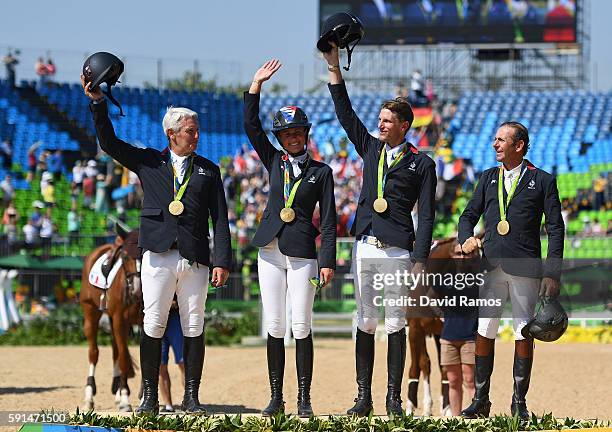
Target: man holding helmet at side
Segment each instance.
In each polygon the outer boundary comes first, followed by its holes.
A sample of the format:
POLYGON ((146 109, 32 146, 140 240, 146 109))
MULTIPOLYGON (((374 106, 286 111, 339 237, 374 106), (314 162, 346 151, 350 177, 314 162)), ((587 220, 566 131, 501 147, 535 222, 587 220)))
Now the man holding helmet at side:
POLYGON ((141 338, 140 355, 144 397, 137 413, 157 413, 159 408, 158 395, 158 383, 161 353, 161 343, 173 298, 176 292, 184 341, 185 391, 182 407, 185 412, 204 413, 198 397, 204 358, 204 309, 208 288, 209 268, 212 268, 212 285, 222 286, 227 279, 231 262, 231 247, 226 203, 219 168, 209 160, 196 154, 199 137, 198 114, 186 108, 169 108, 163 120, 163 128, 169 145, 163 152, 150 148, 137 148, 117 138, 110 120, 104 93, 113 101, 109 87, 116 82, 124 68, 122 62, 110 53, 96 53, 86 61, 81 79, 86 96, 92 100, 90 106, 101 148, 120 163, 138 175, 145 190, 141 215, 139 245, 144 251, 141 271, 144 306, 144 331, 141 338), (214 247, 211 260, 208 241, 209 216, 211 218, 214 234, 214 247), (108 90, 103 93, 99 86, 100 82, 107 82, 108 90))
MULTIPOLYGON (((317 46, 328 63, 329 87, 338 119, 364 163, 363 185, 351 234, 356 236, 353 254, 356 302, 357 306, 356 369, 358 392, 355 405, 346 413, 366 417, 373 409, 371 388, 374 359, 374 337, 378 321, 378 310, 371 300, 375 297, 376 287, 366 281, 368 262, 392 262, 394 266, 402 266, 416 274, 422 273, 429 254, 433 230, 436 182, 435 165, 432 159, 420 152, 405 139, 414 117, 410 104, 402 97, 382 103, 378 122, 379 138, 372 136, 353 110, 340 69, 338 49, 346 47, 349 54, 364 33, 357 17, 347 13, 332 15, 325 24, 317 46), (414 229, 411 212, 418 200, 419 230, 414 229)), ((401 394, 406 350, 406 320, 405 307, 400 314, 385 313, 385 328, 388 338, 387 368, 388 374, 388 386, 386 400, 386 410, 389 415, 403 415, 401 394)))
POLYGON ((555 299, 559 293, 559 282, 564 241, 564 226, 555 178, 524 159, 530 145, 527 127, 518 122, 510 121, 501 124, 496 132, 492 147, 500 164, 483 172, 472 197, 459 219, 457 252, 469 254, 482 247, 488 273, 480 290, 480 298, 496 305, 479 307, 479 320, 475 351, 475 394, 471 405, 460 413, 467 418, 488 417, 491 406, 489 392, 494 360, 495 341, 504 305, 509 296, 511 301, 515 344, 513 372, 514 388, 510 412, 525 421, 530 417, 526 404, 526 395, 529 388, 533 359, 533 339, 550 340, 560 337, 567 325, 561 306, 555 299), (546 220, 545 226, 549 241, 547 259, 543 267, 541 259, 540 228, 543 214, 546 220), (482 241, 473 235, 473 229, 482 215, 486 231, 482 241), (532 320, 539 295, 545 298, 543 311, 532 320))

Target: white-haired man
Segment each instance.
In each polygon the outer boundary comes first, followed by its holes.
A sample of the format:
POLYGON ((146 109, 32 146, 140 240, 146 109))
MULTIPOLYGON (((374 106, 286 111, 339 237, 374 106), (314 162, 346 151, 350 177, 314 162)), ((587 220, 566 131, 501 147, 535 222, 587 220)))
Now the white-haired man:
POLYGON ((81 77, 85 94, 93 101, 90 105, 101 149, 139 176, 144 190, 144 196, 141 214, 139 244, 143 251, 141 272, 144 306, 144 330, 141 341, 140 354, 144 393, 144 399, 136 413, 157 413, 159 408, 158 397, 158 382, 161 352, 161 343, 173 298, 176 292, 184 340, 185 392, 182 407, 186 412, 203 412, 198 396, 204 358, 204 313, 210 266, 212 270, 212 284, 219 287, 226 282, 231 264, 231 246, 226 202, 219 168, 211 161, 195 153, 199 138, 198 114, 186 108, 169 108, 162 123, 169 146, 162 152, 151 148, 139 149, 117 138, 108 115, 107 105, 100 89, 91 90, 81 77), (209 216, 211 218, 214 232, 214 246, 211 260, 208 239, 209 216))

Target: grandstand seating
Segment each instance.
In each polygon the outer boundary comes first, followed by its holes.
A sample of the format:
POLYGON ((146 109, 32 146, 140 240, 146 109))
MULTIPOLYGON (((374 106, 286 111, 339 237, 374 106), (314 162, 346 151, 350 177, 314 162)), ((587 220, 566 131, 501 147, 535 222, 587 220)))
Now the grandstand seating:
MULTIPOLYGON (((612 93, 562 92, 481 92, 464 96, 459 103, 451 128, 456 131, 452 145, 455 156, 472 160, 476 173, 495 164, 494 153, 490 148, 495 129, 502 120, 515 119, 529 126, 531 139, 528 157, 537 167, 557 174, 560 198, 574 198, 579 190, 588 190, 601 172, 612 172, 612 93)), ((118 86, 112 92, 122 104, 127 117, 118 117, 118 109, 110 105, 117 135, 130 143, 162 149, 166 144, 161 128, 161 120, 168 105, 187 106, 200 113, 202 135, 198 152, 218 163, 221 157, 235 154, 247 141, 242 128, 242 101, 240 95, 193 92, 162 91, 118 86)), ((27 150, 37 139, 44 142, 44 149, 78 150, 80 145, 21 97, 17 91, 0 81, 0 139, 12 138, 14 147, 14 163, 23 171, 27 164, 27 150)), ((316 95, 261 95, 261 119, 265 129, 271 128, 273 114, 282 106, 297 105, 305 110, 313 124, 312 135, 318 144, 330 141, 336 144, 346 136, 336 118, 332 101, 327 92, 316 95)), ((80 85, 59 84, 39 90, 48 100, 93 135, 93 123, 80 85)), ((376 131, 380 102, 393 95, 351 92, 351 99, 356 112, 369 130, 376 131)), ((41 199, 37 181, 30 183, 17 177, 14 182, 17 189, 16 206, 23 217, 30 213, 32 200, 41 199)), ((61 235, 66 234, 66 215, 70 201, 67 173, 56 185, 57 207, 52 211, 61 235)), ((574 257, 582 256, 585 251, 594 256, 612 252, 610 240, 584 239, 579 249, 566 244, 566 255, 574 257)), ((586 217, 592 222, 597 218, 605 229, 612 216, 610 211, 581 213, 567 224, 568 235, 582 233, 586 217)), ((434 236, 438 238, 450 235, 455 231, 459 211, 466 206, 466 197, 460 197, 453 215, 439 215, 434 236)), ((105 217, 83 208, 83 234, 102 235, 106 232, 105 217)), ((130 224, 137 225, 137 214, 132 212, 128 215, 130 224)), ((354 146, 348 145, 349 157, 356 157, 354 146)), ((5 174, 0 167, 0 179, 5 174)))
MULTIPOLYGON (((562 92, 481 92, 464 96, 460 102, 452 125, 457 132, 452 146, 456 157, 471 159, 477 173, 495 164, 494 153, 489 150, 496 126, 503 120, 516 119, 530 128, 531 144, 528 157, 538 167, 557 174, 576 173, 588 174, 591 166, 612 160, 612 93, 562 92)), ((118 135, 129 142, 161 149, 166 145, 165 138, 160 132, 160 124, 167 105, 190 107, 201 114, 202 145, 198 151, 215 161, 224 155, 234 154, 246 141, 242 129, 242 103, 239 95, 198 92, 193 93, 125 87, 117 86, 113 93, 121 102, 127 115, 114 122, 118 135)), ((18 161, 25 161, 27 148, 33 137, 44 139, 57 148, 73 149, 77 144, 64 133, 55 136, 53 126, 46 123, 6 85, 0 85, 0 124, 14 123, 16 127, 13 133, 16 148, 20 148, 18 161)), ((273 112, 286 105, 298 105, 304 109, 313 123, 312 135, 318 144, 329 140, 336 144, 346 135, 336 119, 332 101, 327 93, 316 95, 261 95, 261 117, 264 128, 270 129, 273 112)), ((42 89, 42 93, 53 103, 93 134, 93 126, 80 85, 61 84, 42 89)), ((380 101, 390 98, 391 94, 353 93, 351 97, 356 112, 369 130, 376 130, 380 101)), ((575 183, 581 183, 585 177, 567 176, 568 193, 562 195, 570 197, 575 183)), ((349 145, 350 156, 355 157, 354 149, 349 145)), ((110 111, 116 115, 118 111, 114 106, 110 111)), ((8 133, 0 129, 4 136, 8 133)))
MULTIPOLYGON (((612 172, 612 162, 602 162, 590 165, 588 171, 575 173, 562 173, 557 176, 557 181, 559 192, 561 199, 566 198, 574 198, 579 190, 587 190, 591 188, 595 179, 602 173, 612 172)), ((607 160, 610 161, 612 158, 608 157, 607 160)))
POLYGON ((466 95, 461 99, 452 125, 458 131, 453 142, 453 149, 456 156, 471 159, 477 173, 495 164, 494 154, 490 149, 492 138, 498 125, 504 120, 518 120, 530 129, 530 148, 528 157, 532 163, 548 172, 565 173, 587 173, 591 165, 612 160, 612 93, 601 93, 560 91, 556 92, 483 92, 466 95))
MULTIPOLYGON (((591 237, 568 239, 565 240, 564 249, 564 259, 612 259, 612 237, 608 236, 609 237, 591 237)), ((546 238, 542 238, 542 251, 544 258, 547 254, 548 242, 546 238)))
MULTIPOLYGON (((241 97, 237 95, 219 94, 207 92, 185 92, 161 91, 117 86, 113 91, 114 96, 120 101, 126 114, 126 118, 116 118, 114 125, 118 135, 128 142, 162 149, 166 144, 164 137, 160 132, 162 119, 166 109, 169 105, 190 107, 200 114, 202 134, 199 152, 217 162, 223 155, 232 155, 248 142, 242 131, 243 118, 241 97)), ((281 107, 289 105, 297 105, 304 109, 313 124, 313 137, 318 144, 329 140, 336 144, 346 135, 337 121, 332 101, 328 94, 312 95, 263 95, 261 100, 261 119, 265 130, 271 128, 273 114, 281 107)), ((77 84, 64 84, 40 90, 52 104, 56 105, 93 134, 95 133, 87 105, 89 101, 82 95, 82 88, 77 84)), ((390 98, 391 94, 357 94, 352 96, 352 101, 356 111, 369 130, 376 130, 380 104, 382 100, 390 98)), ((111 111, 115 117, 119 111, 111 105, 111 111)), ((349 148, 351 158, 357 156, 353 148, 349 148)), ((275 142, 274 137, 270 135, 271 142, 275 142)))
MULTIPOLYGON (((13 142, 13 162, 22 167, 27 167, 27 151, 33 143, 40 140, 44 143, 39 151, 43 149, 53 150, 79 150, 79 143, 70 138, 67 132, 60 131, 56 125, 49 123, 36 107, 32 106, 18 95, 16 91, 0 81, 0 139, 10 138, 13 142)), ((29 184, 25 180, 15 179, 16 188, 27 188, 29 184)), ((0 178, 4 177, 5 173, 0 167, 0 178)))
MULTIPOLYGON (((126 117, 118 117, 118 109, 109 103, 111 114, 115 118, 114 126, 118 136, 132 144, 160 149, 168 145, 162 131, 161 122, 168 106, 184 106, 192 109, 200 114, 201 140, 198 152, 216 162, 223 156, 234 154, 244 141, 242 122, 242 99, 236 95, 205 92, 193 92, 163 91, 118 86, 113 89, 113 94, 121 103, 126 117)), ((88 107, 88 99, 84 97, 80 85, 63 84, 44 88, 41 92, 54 104, 67 113, 70 118, 77 121, 93 135, 95 133, 88 107)))

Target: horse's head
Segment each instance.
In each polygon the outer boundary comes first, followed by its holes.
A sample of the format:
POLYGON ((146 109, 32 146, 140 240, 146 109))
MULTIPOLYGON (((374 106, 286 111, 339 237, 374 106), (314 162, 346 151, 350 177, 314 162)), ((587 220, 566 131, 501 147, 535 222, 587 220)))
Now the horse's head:
POLYGON ((122 230, 118 235, 122 243, 120 253, 123 263, 126 280, 125 300, 127 304, 131 304, 142 299, 142 292, 140 272, 140 268, 141 252, 138 246, 138 240, 139 232, 137 229, 129 232, 122 230))

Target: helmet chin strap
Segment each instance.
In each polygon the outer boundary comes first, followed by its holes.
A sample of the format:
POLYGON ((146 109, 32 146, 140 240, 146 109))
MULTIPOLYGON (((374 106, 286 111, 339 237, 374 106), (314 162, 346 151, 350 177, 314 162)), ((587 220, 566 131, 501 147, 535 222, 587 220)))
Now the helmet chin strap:
POLYGON ((355 41, 352 46, 347 45, 346 47, 347 55, 347 66, 344 66, 343 69, 346 69, 344 70, 349 71, 351 62, 352 53, 355 48, 360 41, 362 39, 359 39, 355 41))
POLYGON ((120 116, 125 116, 125 115, 120 104, 114 97, 111 92, 111 85, 107 82, 106 85, 107 89, 102 91, 109 99, 113 104, 119 108, 120 112, 120 116))

